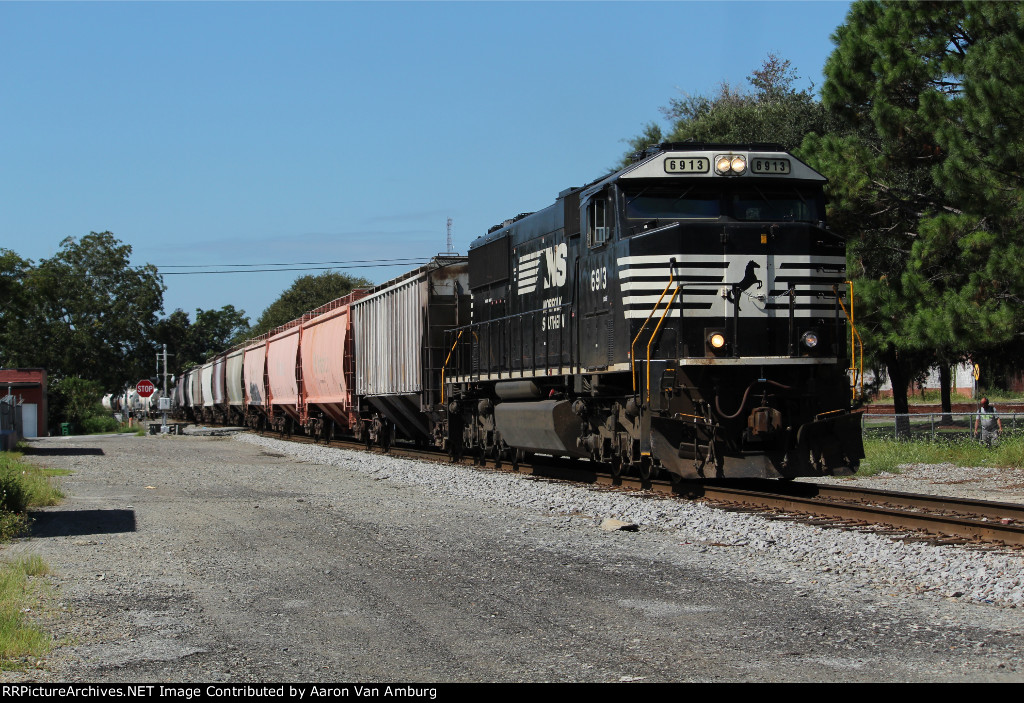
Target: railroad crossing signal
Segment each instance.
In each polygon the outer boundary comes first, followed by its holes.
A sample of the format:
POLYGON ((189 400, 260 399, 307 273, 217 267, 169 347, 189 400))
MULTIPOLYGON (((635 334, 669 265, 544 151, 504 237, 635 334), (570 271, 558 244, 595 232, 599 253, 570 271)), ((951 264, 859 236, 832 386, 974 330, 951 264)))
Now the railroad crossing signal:
POLYGON ((147 398, 151 396, 155 391, 155 387, 153 383, 146 379, 142 379, 137 384, 136 389, 140 397, 147 398))

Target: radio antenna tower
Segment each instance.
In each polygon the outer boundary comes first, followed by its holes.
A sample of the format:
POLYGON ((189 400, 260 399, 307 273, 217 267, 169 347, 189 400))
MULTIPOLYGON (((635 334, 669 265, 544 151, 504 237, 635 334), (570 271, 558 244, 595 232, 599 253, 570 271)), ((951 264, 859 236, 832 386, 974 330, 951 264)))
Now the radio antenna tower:
POLYGON ((449 217, 447 220, 447 251, 449 254, 453 253, 452 228, 452 218, 449 217))

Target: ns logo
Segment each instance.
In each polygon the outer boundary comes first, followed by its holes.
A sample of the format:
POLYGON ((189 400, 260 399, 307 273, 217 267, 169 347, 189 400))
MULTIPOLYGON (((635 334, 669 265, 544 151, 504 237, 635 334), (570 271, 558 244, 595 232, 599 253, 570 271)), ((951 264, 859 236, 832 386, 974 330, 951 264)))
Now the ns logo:
POLYGON ((567 276, 567 244, 562 242, 531 253, 521 255, 518 260, 517 271, 517 287, 519 295, 531 293, 537 290, 539 282, 542 289, 557 288, 565 285, 567 276), (543 263, 543 278, 541 281, 541 273, 543 263))

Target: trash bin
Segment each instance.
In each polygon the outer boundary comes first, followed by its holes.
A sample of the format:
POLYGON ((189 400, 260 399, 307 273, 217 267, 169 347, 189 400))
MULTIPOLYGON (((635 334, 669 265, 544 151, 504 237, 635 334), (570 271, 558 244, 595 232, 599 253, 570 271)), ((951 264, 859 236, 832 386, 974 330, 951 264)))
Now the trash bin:
POLYGON ((71 434, 71 423, 61 423, 60 426, 62 436, 67 436, 71 434))

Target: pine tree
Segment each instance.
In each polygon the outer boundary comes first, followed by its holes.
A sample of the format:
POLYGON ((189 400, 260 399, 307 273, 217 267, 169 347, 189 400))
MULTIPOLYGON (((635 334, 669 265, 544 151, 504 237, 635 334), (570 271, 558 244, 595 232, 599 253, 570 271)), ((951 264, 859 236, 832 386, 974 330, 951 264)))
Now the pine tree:
POLYGON ((1024 273, 1021 186, 1023 80, 1022 5, 1007 3, 935 3, 857 2, 832 38, 837 47, 826 63, 823 101, 840 121, 837 133, 808 137, 802 151, 831 180, 831 225, 854 238, 850 262, 861 304, 864 340, 876 350, 876 359, 888 365, 899 412, 906 409, 905 380, 915 374, 915 365, 937 361, 945 364, 999 344, 1020 332, 1024 273))

